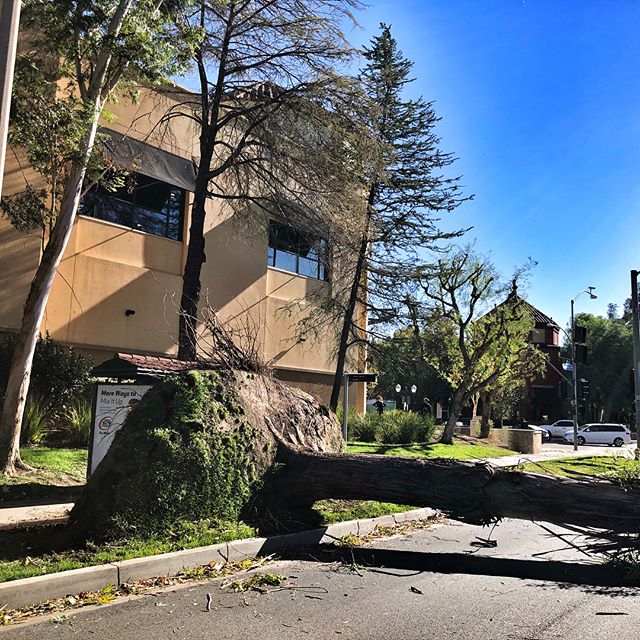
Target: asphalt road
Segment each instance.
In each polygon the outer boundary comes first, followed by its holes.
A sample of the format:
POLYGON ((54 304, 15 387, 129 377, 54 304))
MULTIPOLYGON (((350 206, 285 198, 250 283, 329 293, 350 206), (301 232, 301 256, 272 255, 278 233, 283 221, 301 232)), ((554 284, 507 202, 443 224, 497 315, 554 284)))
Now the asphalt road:
POLYGON ((315 557, 273 562, 259 570, 287 576, 284 587, 265 593, 234 593, 216 583, 194 584, 72 614, 65 620, 50 618, 4 629, 0 634, 6 640, 89 638, 150 640, 169 639, 205 640, 335 638, 376 640, 401 639, 564 640, 637 638, 640 627, 640 609, 636 604, 640 590, 612 585, 617 580, 597 557, 589 557, 569 544, 582 542, 571 534, 561 540, 534 523, 506 521, 490 533, 496 547, 483 546, 491 530, 454 523, 440 525, 402 537, 379 540, 354 556, 358 564, 368 567, 353 571, 350 551, 346 551, 346 565, 336 557, 314 552, 315 557), (212 608, 207 612, 207 594, 211 594, 212 608))

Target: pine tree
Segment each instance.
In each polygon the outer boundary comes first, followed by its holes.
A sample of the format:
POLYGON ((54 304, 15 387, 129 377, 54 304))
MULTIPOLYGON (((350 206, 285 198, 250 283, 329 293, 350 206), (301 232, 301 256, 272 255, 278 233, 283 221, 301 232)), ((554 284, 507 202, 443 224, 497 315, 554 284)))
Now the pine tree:
POLYGON ((356 244, 350 249, 356 257, 342 261, 351 266, 333 278, 334 295, 330 305, 325 305, 324 325, 339 323, 341 327, 335 375, 330 405, 335 411, 349 347, 383 336, 379 329, 393 322, 400 312, 407 288, 418 266, 428 260, 428 253, 442 241, 461 235, 462 231, 445 233, 438 226, 441 214, 453 211, 466 198, 462 195, 458 177, 447 177, 442 172, 456 160, 452 154, 440 152, 436 126, 438 119, 432 104, 423 99, 406 97, 413 63, 404 57, 388 25, 380 24, 381 33, 372 39, 370 47, 364 49, 366 64, 361 74, 361 82, 374 107, 370 120, 371 135, 381 146, 381 156, 379 162, 364 179, 368 207, 364 226, 356 244))

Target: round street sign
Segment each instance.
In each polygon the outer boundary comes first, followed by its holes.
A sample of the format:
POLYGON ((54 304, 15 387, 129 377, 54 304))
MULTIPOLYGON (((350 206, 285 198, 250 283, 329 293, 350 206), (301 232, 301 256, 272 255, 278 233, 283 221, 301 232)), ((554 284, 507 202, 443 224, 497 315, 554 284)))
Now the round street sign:
POLYGON ((395 387, 396 392, 399 393, 400 393, 400 392, 402 388, 400 384, 397 384, 395 387))
POLYGON ((411 390, 412 393, 416 393, 417 389, 417 386, 416 385, 412 385, 411 390))

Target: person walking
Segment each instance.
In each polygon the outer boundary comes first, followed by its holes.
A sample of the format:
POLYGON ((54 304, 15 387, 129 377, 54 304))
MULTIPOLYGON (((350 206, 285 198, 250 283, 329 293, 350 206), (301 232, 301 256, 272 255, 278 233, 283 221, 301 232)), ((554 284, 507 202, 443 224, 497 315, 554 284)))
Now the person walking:
POLYGON ((373 403, 376 408, 378 415, 383 415, 384 409, 386 406, 386 404, 383 399, 382 396, 378 396, 376 400, 377 401, 373 403))

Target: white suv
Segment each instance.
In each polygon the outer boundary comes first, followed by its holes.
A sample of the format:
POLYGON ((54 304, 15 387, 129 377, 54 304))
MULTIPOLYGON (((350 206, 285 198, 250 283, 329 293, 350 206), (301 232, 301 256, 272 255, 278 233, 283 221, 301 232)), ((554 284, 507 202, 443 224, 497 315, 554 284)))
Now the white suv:
MULTIPOLYGON (((593 423, 583 425, 578 429, 577 442, 578 445, 591 444, 602 444, 613 445, 619 447, 626 443, 631 443, 631 438, 630 433, 626 426, 619 424, 611 424, 593 423)), ((573 430, 566 432, 563 437, 565 442, 573 442, 573 430)))
POLYGON ((574 424, 572 420, 562 419, 564 420, 559 420, 549 425, 540 425, 542 428, 547 430, 552 438, 557 437, 562 438, 567 430, 572 429, 574 424))

